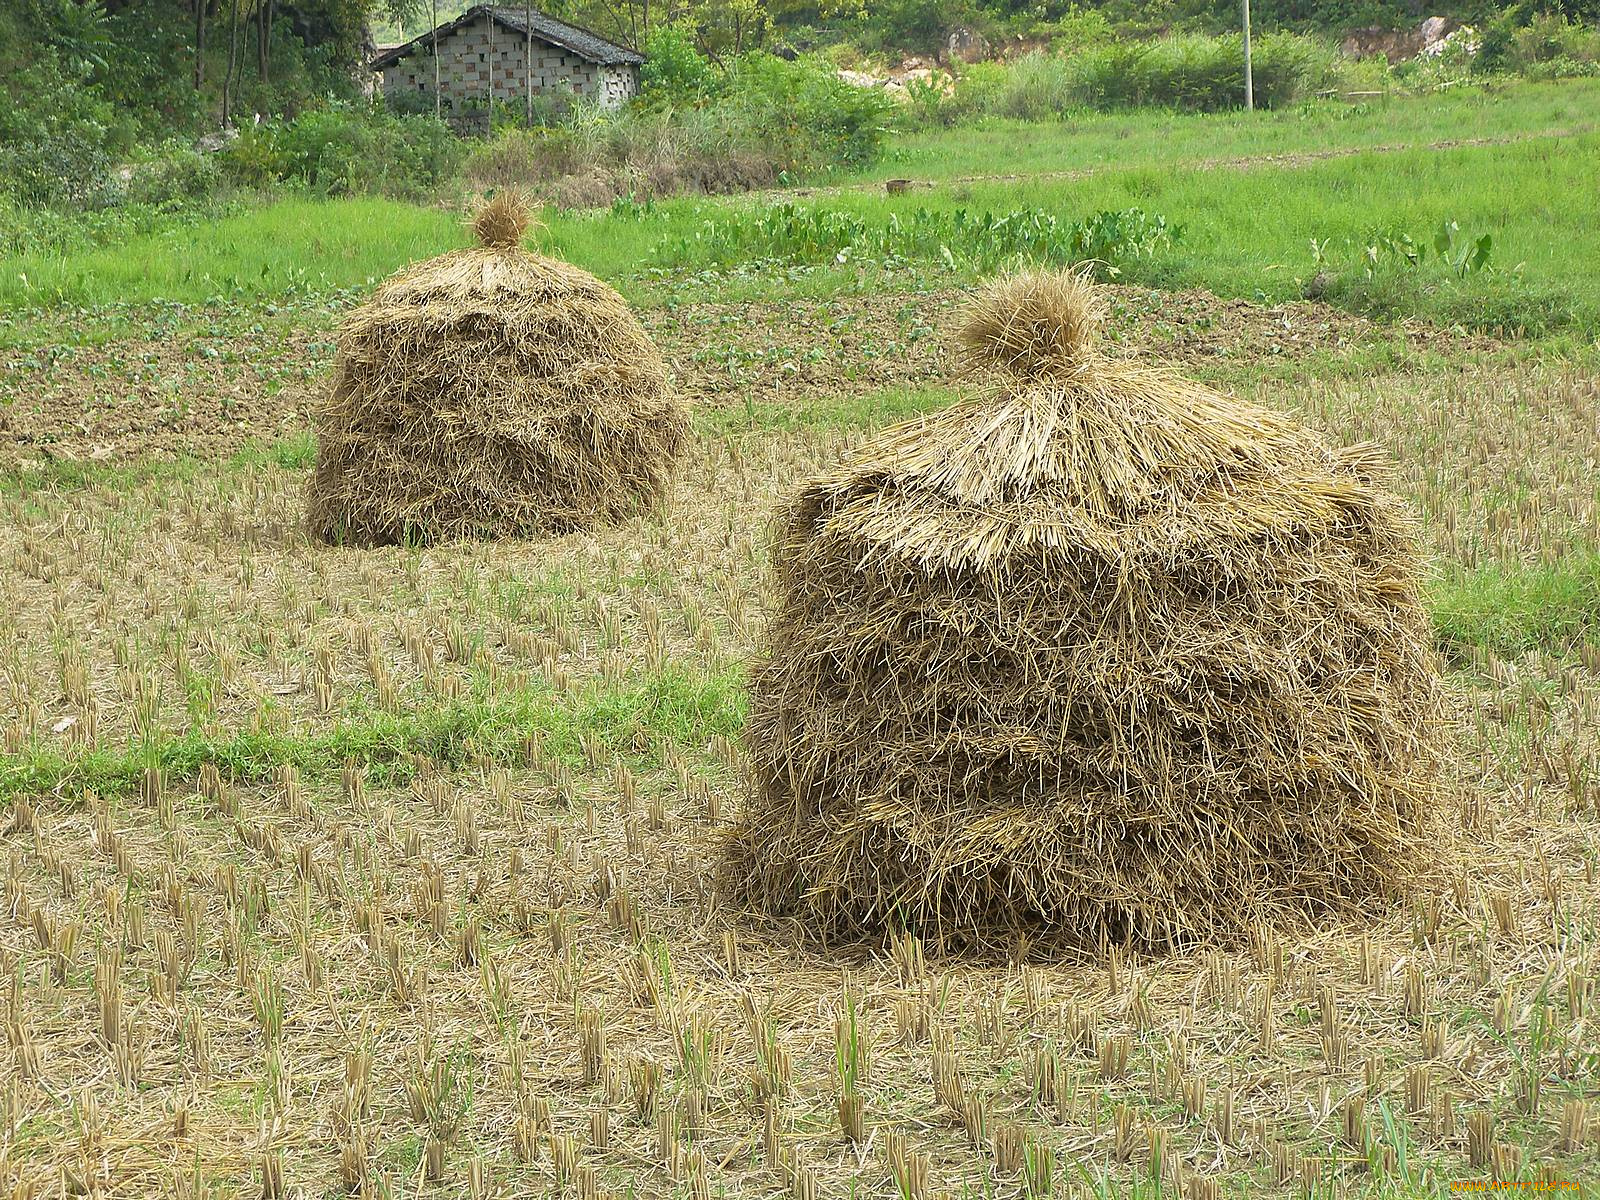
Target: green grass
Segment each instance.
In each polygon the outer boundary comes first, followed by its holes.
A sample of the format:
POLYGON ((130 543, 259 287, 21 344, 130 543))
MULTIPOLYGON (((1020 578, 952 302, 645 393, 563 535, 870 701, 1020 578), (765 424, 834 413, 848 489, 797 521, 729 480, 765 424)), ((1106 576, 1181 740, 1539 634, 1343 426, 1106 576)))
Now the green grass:
MULTIPOLYGON (((845 192, 804 200, 882 223, 918 208, 1003 212, 1034 207, 1072 221, 1099 210, 1137 206, 1185 227, 1179 244, 1129 268, 1129 278, 1158 287, 1205 287, 1225 296, 1272 301, 1294 298, 1319 267, 1309 247, 1325 244, 1331 299, 1355 309, 1590 338, 1600 329, 1600 223, 1578 197, 1600 195, 1600 133, 1505 145, 1377 153, 1238 171, 1156 166, 1119 167, 1079 179, 1044 178, 963 184, 892 198, 875 191, 845 192), (1467 238, 1489 233, 1495 242, 1490 270, 1458 280, 1433 261, 1419 268, 1389 267, 1367 280, 1361 269, 1361 249, 1375 233, 1404 234, 1427 243, 1445 220, 1454 220, 1467 238)), ((463 244, 466 235, 450 213, 388 201, 295 199, 209 225, 134 238, 124 247, 58 257, 0 260, 0 304, 86 307, 171 300, 200 305, 211 299, 258 302, 361 286, 407 262, 463 244)), ((666 303, 675 297, 731 300, 873 289, 887 282, 882 264, 748 265, 713 271, 696 238, 708 219, 745 220, 754 200, 675 200, 635 216, 553 214, 539 239, 555 252, 614 281, 635 300, 666 303)), ((975 273, 958 264, 932 261, 895 265, 896 287, 965 283, 975 273)), ((1081 134, 1071 126, 1052 129, 1066 153, 1081 134)), ((963 129, 947 135, 958 148, 970 134, 963 129)))
POLYGON ((193 779, 207 761, 239 783, 264 782, 282 765, 294 765, 312 779, 332 776, 351 758, 374 769, 374 782, 405 782, 412 770, 411 755, 420 754, 451 768, 480 758, 507 763, 515 761, 528 734, 543 733, 545 754, 577 761, 583 735, 591 735, 629 761, 654 764, 665 745, 702 749, 714 735, 734 736, 743 725, 745 700, 741 676, 703 676, 669 668, 614 689, 591 686, 562 697, 537 686, 496 697, 390 712, 373 710, 347 716, 310 735, 253 730, 216 738, 196 730, 150 744, 67 753, 37 744, 0 759, 0 802, 19 794, 40 794, 61 788, 90 790, 107 797, 134 790, 147 767, 159 767, 172 779, 193 779))
POLYGON ((286 470, 309 470, 315 463, 316 443, 314 434, 308 431, 270 442, 251 442, 220 463, 187 456, 165 459, 145 458, 125 463, 106 464, 80 461, 53 460, 40 467, 8 473, 0 472, 0 496, 31 493, 44 490, 69 491, 95 486, 122 490, 155 480, 191 480, 210 472, 232 472, 251 467, 271 466, 286 470))
POLYGON ((1560 653, 1600 635, 1600 550, 1570 555, 1555 564, 1529 566, 1489 563, 1472 568, 1446 563, 1430 587, 1429 601, 1438 642, 1447 652, 1477 647, 1507 656, 1537 650, 1560 653))
MULTIPOLYGON (((1600 139, 1588 118, 1600 103, 1600 79, 1399 99, 1356 109, 1328 102, 1272 114, 1108 114, 1059 123, 1002 123, 906 136, 864 181, 904 172, 948 181, 894 198, 869 185, 797 198, 797 204, 848 212, 879 226, 923 208, 940 213, 1041 210, 1065 222, 1135 205, 1183 227, 1180 242, 1126 268, 1126 278, 1158 288, 1206 288, 1224 296, 1274 302, 1296 298, 1319 269, 1332 274, 1325 299, 1383 317, 1413 317, 1555 338, 1562 353, 1592 347, 1600 322, 1600 139), (1493 237, 1490 270, 1455 279, 1437 260, 1409 268, 1393 261, 1367 277, 1362 251, 1378 235, 1406 235, 1427 245, 1444 221, 1454 221, 1466 238, 1493 237), (1359 147, 1552 133, 1499 146, 1374 150, 1359 147), (1325 153, 1339 156, 1216 169, 1198 162, 1233 155, 1325 153), (953 177, 978 171, 1020 178, 962 182, 953 177), (1082 178, 1051 178, 1050 171, 1088 169, 1082 178)), ((458 213, 389 200, 292 198, 218 221, 143 235, 112 249, 0 259, 0 308, 47 310, 49 317, 0 319, 0 344, 94 340, 97 328, 152 309, 168 326, 227 311, 310 320, 310 311, 353 296, 402 265, 467 243, 458 213)), ((749 222, 768 197, 679 198, 638 213, 547 213, 538 244, 609 279, 640 305, 900 291, 970 282, 980 273, 955 244, 953 262, 922 250, 902 261, 717 264, 703 243, 707 222, 749 222)))
POLYGON ((392 272, 399 264, 466 244, 468 235, 458 216, 445 210, 374 198, 323 200, 296 198, 281 201, 203 225, 174 227, 128 239, 123 244, 63 255, 31 254, 0 260, 0 305, 25 306, 139 304, 165 300, 192 304, 287 297, 306 292, 363 286, 392 272))
POLYGON ((1399 96, 1352 105, 1344 102, 1317 102, 1272 112, 1186 113, 1151 110, 1105 114, 1085 111, 1059 123, 992 118, 972 125, 908 134, 896 140, 880 163, 863 177, 876 180, 898 177, 931 180, 1012 173, 1019 175, 1193 165, 1223 159, 1316 153, 1398 145, 1418 146, 1463 139, 1498 139, 1545 131, 1594 129, 1600 106, 1600 79, 1497 86, 1493 91, 1472 87, 1429 95, 1399 96))
MULTIPOLYGON (((1100 210, 1138 207, 1183 226, 1178 243, 1147 260, 1123 264, 1130 280, 1164 288, 1203 287, 1225 296, 1276 302, 1301 297, 1305 281, 1322 269, 1337 276, 1329 297, 1357 310, 1422 316, 1449 323, 1520 328, 1536 334, 1564 330, 1590 338, 1600 329, 1600 228, 1590 206, 1568 203, 1568 197, 1600 195, 1600 133, 1509 145, 1378 153, 1244 171, 1144 168, 1111 171, 1077 180, 1041 179, 965 184, 902 197, 847 192, 814 202, 882 224, 896 213, 904 220, 918 208, 975 213, 1038 209, 1070 222, 1100 210), (1444 221, 1455 221, 1463 237, 1492 236, 1491 269, 1458 279, 1432 258, 1417 267, 1382 265, 1372 280, 1364 275, 1362 250, 1376 234, 1405 235, 1428 245, 1444 221), (1313 258, 1312 242, 1324 246, 1324 261, 1313 258)), ((727 205, 703 204, 664 208, 653 218, 619 224, 657 227, 671 265, 687 273, 696 270, 694 233, 709 218, 729 219, 727 205)), ((741 296, 741 286, 772 289, 771 270, 737 272, 719 295, 741 296)), ((582 262, 588 239, 566 238, 568 226, 557 223, 550 234, 582 262)), ((818 274, 849 287, 862 272, 854 267, 818 267, 818 274)), ((925 268, 957 281, 973 277, 970 269, 944 270, 929 262, 925 268)))

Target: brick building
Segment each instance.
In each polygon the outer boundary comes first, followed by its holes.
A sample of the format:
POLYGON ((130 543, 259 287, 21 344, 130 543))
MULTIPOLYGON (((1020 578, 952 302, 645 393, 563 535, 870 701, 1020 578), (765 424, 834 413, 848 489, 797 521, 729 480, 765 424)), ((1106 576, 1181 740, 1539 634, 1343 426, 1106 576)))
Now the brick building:
POLYGON ((479 5, 418 38, 380 53, 369 65, 380 74, 385 95, 392 100, 407 98, 410 107, 431 107, 435 81, 434 48, 437 44, 439 97, 443 114, 459 129, 480 129, 487 125, 489 101, 520 113, 526 103, 530 79, 532 95, 571 93, 589 98, 608 108, 619 107, 636 93, 643 56, 591 32, 536 11, 519 7, 479 5))

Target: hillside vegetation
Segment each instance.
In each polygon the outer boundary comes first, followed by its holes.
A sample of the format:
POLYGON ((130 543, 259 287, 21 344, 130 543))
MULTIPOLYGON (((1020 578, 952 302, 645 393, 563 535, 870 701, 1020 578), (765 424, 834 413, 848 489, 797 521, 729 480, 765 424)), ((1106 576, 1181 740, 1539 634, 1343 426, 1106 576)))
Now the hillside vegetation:
MULTIPOLYGON (((1118 0, 1091 6, 1010 8, 1003 0, 918 0, 826 11, 785 4, 576 7, 566 13, 646 52, 642 94, 621 112, 602 112, 567 95, 540 96, 534 106, 500 106, 488 140, 464 144, 426 109, 388 108, 359 70, 374 20, 416 29, 433 11, 416 0, 162 0, 17 0, 0 18, 0 250, 49 249, 117 239, 179 219, 208 217, 286 190, 325 195, 377 194, 426 201, 516 183, 565 208, 604 205, 616 198, 726 192, 824 179, 875 164, 893 132, 944 127, 971 128, 996 117, 1040 123, 1073 120, 1090 111, 1213 111, 1239 108, 1244 100, 1243 55, 1232 6, 1188 0, 1131 11, 1118 0), (986 40, 990 61, 951 60, 898 77, 903 54, 932 62, 953 30, 986 40), (895 88, 860 85, 871 78, 896 80, 895 88)), ((1260 108, 1285 109, 1350 92, 1396 94, 1488 85, 1510 77, 1574 78, 1600 71, 1600 32, 1580 0, 1563 9, 1450 9, 1445 15, 1478 23, 1440 53, 1390 66, 1380 57, 1352 61, 1335 48, 1342 31, 1360 23, 1405 25, 1413 19, 1383 0, 1356 7, 1294 3, 1257 6, 1253 93, 1260 108)))

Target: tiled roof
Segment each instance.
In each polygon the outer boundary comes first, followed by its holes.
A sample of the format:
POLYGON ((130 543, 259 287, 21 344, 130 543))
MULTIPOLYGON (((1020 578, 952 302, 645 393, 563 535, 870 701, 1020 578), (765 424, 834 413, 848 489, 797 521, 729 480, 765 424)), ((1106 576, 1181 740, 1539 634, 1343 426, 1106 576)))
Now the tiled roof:
POLYGON ((587 61, 603 65, 625 64, 636 65, 644 63, 644 57, 636 52, 612 42, 593 32, 534 10, 530 15, 526 9, 508 6, 477 5, 467 10, 459 17, 404 44, 380 53, 368 64, 372 70, 381 69, 429 45, 436 34, 442 37, 488 13, 502 26, 521 36, 531 34, 535 38, 571 51, 587 61))

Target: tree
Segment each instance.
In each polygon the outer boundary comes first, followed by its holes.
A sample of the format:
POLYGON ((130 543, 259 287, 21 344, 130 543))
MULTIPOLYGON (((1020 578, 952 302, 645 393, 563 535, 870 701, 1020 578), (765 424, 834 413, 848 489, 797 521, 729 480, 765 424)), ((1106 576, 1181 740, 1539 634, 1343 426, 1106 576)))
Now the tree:
POLYGON ((206 44, 206 12, 209 0, 193 0, 195 31, 194 87, 197 92, 203 87, 206 44))
POLYGON ((256 6, 257 26, 257 48, 258 74, 263 83, 267 83, 269 78, 270 40, 273 0, 257 0, 256 6))
POLYGON ((238 44, 240 21, 240 6, 243 0, 228 0, 229 8, 229 46, 227 66, 221 94, 221 125, 226 128, 231 125, 231 113, 238 57, 238 44))

